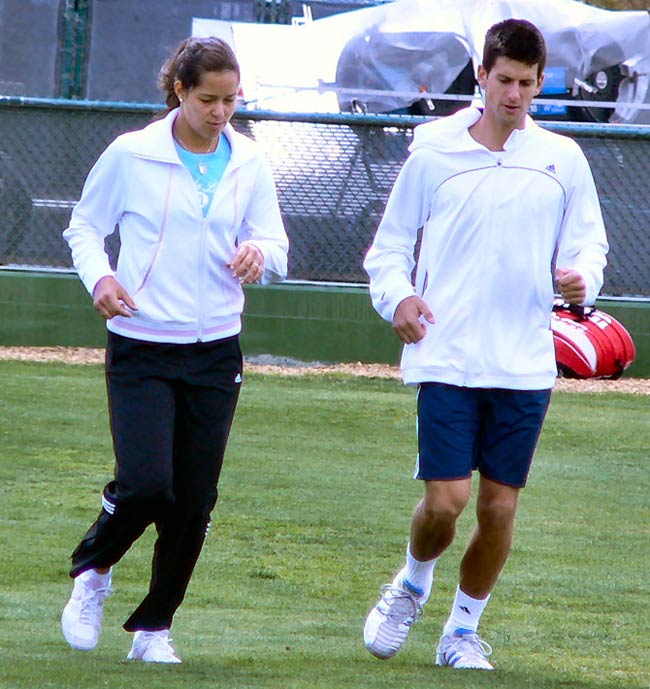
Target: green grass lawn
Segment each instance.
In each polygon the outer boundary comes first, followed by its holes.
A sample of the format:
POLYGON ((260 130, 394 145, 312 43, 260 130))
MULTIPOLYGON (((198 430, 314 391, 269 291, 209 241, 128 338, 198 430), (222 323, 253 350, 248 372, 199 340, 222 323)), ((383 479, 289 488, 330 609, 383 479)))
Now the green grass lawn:
POLYGON ((459 559, 474 522, 469 508, 459 524, 458 539, 438 564, 435 592, 403 651, 390 662, 377 661, 364 650, 361 633, 364 619, 377 594, 402 563, 412 511, 422 487, 411 479, 415 452, 414 392, 396 381, 368 380, 334 375, 299 378, 247 375, 227 457, 213 527, 173 629, 174 644, 185 662, 178 666, 155 666, 125 661, 131 638, 120 626, 146 591, 153 536, 149 530, 114 570, 114 594, 107 602, 101 647, 89 654, 71 650, 60 635, 59 616, 70 590, 68 555, 99 510, 100 491, 113 469, 101 367, 0 361, 0 547, 0 687, 13 689, 178 688, 426 688, 573 689, 648 688, 650 675, 648 610, 650 409, 648 397, 609 393, 597 395, 555 393, 528 487, 522 497, 514 550, 482 620, 482 635, 494 646, 494 674, 434 667, 434 650, 455 591, 459 559))

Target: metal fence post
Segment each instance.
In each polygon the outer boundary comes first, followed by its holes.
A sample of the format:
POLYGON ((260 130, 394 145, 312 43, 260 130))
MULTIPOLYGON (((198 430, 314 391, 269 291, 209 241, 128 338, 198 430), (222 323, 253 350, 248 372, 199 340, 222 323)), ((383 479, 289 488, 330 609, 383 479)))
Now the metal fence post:
POLYGON ((256 21, 260 23, 264 23, 287 24, 291 23, 291 6, 289 0, 257 0, 256 15, 256 21))
POLYGON ((61 4, 59 68, 57 94, 59 98, 74 99, 83 98, 85 93, 88 47, 90 32, 90 0, 63 0, 61 4))

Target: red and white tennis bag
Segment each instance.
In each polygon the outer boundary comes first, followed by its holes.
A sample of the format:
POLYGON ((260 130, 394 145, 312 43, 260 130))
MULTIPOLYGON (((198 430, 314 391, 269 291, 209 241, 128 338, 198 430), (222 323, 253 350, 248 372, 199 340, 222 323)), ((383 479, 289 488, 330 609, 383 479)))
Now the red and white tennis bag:
POLYGON ((570 378, 600 378, 617 379, 633 363, 636 353, 634 343, 629 333, 622 324, 610 315, 593 307, 586 307, 568 304, 556 299, 553 306, 551 321, 559 376, 570 378))

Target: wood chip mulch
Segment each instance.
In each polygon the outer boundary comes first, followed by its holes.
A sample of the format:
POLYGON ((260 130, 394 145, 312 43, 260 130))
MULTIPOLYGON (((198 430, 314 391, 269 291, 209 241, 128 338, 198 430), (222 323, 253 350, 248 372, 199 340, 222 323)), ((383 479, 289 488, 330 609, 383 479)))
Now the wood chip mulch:
MULTIPOLYGON (((346 363, 338 364, 325 364, 290 361, 290 363, 260 363, 253 358, 246 363, 247 370, 264 374, 295 375, 313 375, 337 373, 372 378, 400 378, 399 369, 393 366, 378 364, 346 363)), ((17 360, 43 362, 57 362, 69 364, 98 364, 104 362, 104 349, 69 347, 0 347, 0 360, 17 360)), ((556 389, 560 391, 597 393, 606 392, 617 392, 646 395, 650 395, 650 379, 624 378, 617 380, 582 380, 558 379, 556 389)))

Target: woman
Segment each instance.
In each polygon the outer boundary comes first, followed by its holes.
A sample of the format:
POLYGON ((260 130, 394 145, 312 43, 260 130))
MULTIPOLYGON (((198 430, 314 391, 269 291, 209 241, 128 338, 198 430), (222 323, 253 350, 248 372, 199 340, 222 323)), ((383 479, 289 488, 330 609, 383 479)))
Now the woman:
POLYGON ((244 299, 242 284, 280 280, 286 276, 288 241, 283 227, 270 167, 254 142, 233 130, 229 122, 235 111, 240 82, 239 64, 227 43, 217 38, 188 38, 161 70, 161 86, 166 93, 167 115, 138 131, 124 134, 111 143, 90 172, 64 235, 70 246, 74 264, 97 309, 107 321, 106 373, 111 427, 116 458, 115 478, 104 487, 101 512, 72 555, 73 593, 62 614, 62 633, 73 649, 92 650, 99 641, 104 599, 111 593, 111 569, 152 522, 157 530, 149 592, 123 626, 135 635, 128 658, 148 662, 181 663, 170 642, 169 631, 175 611, 181 603, 203 543, 217 497, 217 485, 243 374, 239 337, 244 299), (115 274, 110 267, 103 240, 119 225, 121 249, 115 274))

